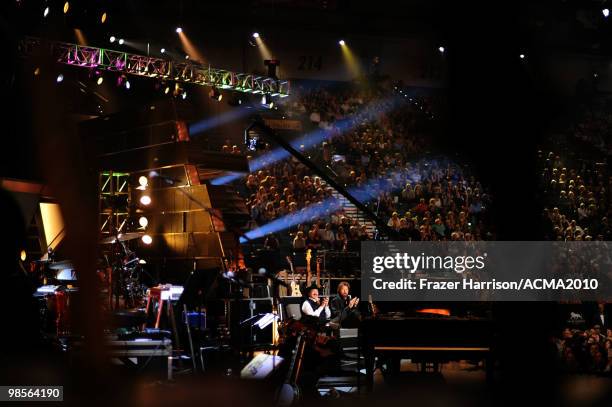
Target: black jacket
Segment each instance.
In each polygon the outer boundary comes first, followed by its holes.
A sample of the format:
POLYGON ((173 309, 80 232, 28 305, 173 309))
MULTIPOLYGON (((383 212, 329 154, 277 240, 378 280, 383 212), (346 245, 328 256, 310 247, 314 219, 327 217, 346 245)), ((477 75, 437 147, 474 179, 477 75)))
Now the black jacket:
POLYGON ((337 295, 330 299, 330 303, 329 303, 331 314, 331 320, 340 324, 341 327, 352 327, 356 326, 359 322, 361 318, 360 311, 356 308, 351 309, 348 306, 349 299, 345 300, 339 295, 337 295))
MULTIPOLYGON (((593 314, 591 318, 591 327, 595 325, 600 325, 604 331, 602 332, 605 336, 605 330, 612 328, 612 313, 609 306, 607 304, 603 312, 604 318, 604 322, 602 323, 600 315, 601 315, 598 309, 594 310, 593 314)), ((332 311, 332 318, 333 316, 333 309, 332 311)))

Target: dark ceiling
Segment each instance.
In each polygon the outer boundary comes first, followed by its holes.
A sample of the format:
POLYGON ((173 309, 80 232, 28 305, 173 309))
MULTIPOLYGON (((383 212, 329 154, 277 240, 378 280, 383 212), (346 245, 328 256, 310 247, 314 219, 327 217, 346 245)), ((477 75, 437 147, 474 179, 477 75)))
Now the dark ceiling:
POLYGON ((93 38, 107 38, 109 33, 120 32, 132 38, 163 42, 172 38, 174 28, 178 25, 203 33, 214 30, 273 30, 277 32, 297 28, 306 31, 323 31, 335 35, 358 34, 391 37, 435 36, 443 38, 451 36, 458 30, 471 30, 474 21, 508 19, 513 21, 515 30, 507 34, 544 46, 583 52, 606 53, 612 51, 611 22, 603 18, 601 10, 605 7, 606 1, 542 0, 526 2, 465 2, 434 0, 377 1, 353 0, 314 0, 310 1, 256 0, 244 1, 192 0, 167 1, 153 0, 115 0, 71 1, 68 16, 62 14, 63 0, 5 0, 1 6, 3 19, 2 30, 5 35, 38 35, 64 39, 71 37, 73 28, 82 28, 93 38), (102 11, 109 13, 106 25, 99 22, 102 11), (47 4, 51 11, 47 18, 42 18, 43 10, 47 4))

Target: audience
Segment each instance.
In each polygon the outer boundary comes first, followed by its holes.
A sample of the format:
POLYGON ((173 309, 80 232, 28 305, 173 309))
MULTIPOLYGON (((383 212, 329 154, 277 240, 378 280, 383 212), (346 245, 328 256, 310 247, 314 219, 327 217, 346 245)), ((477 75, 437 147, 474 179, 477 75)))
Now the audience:
MULTIPOLYGON (((470 240, 493 239, 492 229, 487 226, 487 209, 491 199, 473 176, 469 176, 457 165, 446 160, 433 157, 425 159, 427 132, 433 130, 435 98, 407 97, 408 93, 398 89, 376 92, 368 92, 351 89, 331 89, 317 88, 313 90, 294 89, 294 96, 281 107, 288 117, 302 120, 307 130, 316 129, 325 131, 326 139, 307 152, 310 158, 332 178, 342 184, 381 218, 405 240, 470 240)), ((259 226, 289 214, 296 213, 309 206, 339 198, 333 189, 293 157, 273 164, 248 176, 241 189, 246 195, 251 217, 259 226)), ((292 248, 298 250, 323 248, 337 250, 359 249, 359 241, 376 238, 373 224, 363 217, 357 218, 353 209, 349 215, 348 205, 340 205, 340 209, 331 208, 306 223, 288 230, 292 248)), ((225 149, 231 152, 227 141, 225 149)))
POLYGON ((538 151, 538 157, 540 165, 541 200, 544 208, 543 215, 543 234, 545 239, 561 241, 609 240, 612 236, 608 220, 610 215, 609 204, 611 196, 612 178, 609 173, 608 164, 610 149, 610 134, 612 134, 612 117, 609 113, 610 101, 602 97, 595 97, 587 102, 580 103, 574 110, 578 112, 575 117, 569 118, 570 122, 551 135, 547 146, 548 152, 538 151))
MULTIPOLYGON (((541 200, 543 208, 542 223, 543 239, 557 241, 609 241, 612 237, 609 222, 612 179, 609 172, 608 163, 610 152, 610 134, 612 134, 612 116, 609 112, 610 102, 606 99, 597 97, 574 109, 579 113, 570 119, 569 125, 565 124, 562 129, 551 136, 547 144, 547 150, 538 152, 541 200)), ((586 321, 587 329, 575 329, 565 328, 556 340, 559 357, 564 368, 570 372, 599 373, 610 373, 612 368, 612 331, 601 325, 601 321, 593 323, 586 321)))
POLYGON ((612 372, 612 329, 602 329, 600 325, 596 325, 591 328, 585 330, 565 328, 562 332, 560 337, 555 339, 558 351, 558 355, 565 370, 572 372, 597 373, 608 373, 612 372))

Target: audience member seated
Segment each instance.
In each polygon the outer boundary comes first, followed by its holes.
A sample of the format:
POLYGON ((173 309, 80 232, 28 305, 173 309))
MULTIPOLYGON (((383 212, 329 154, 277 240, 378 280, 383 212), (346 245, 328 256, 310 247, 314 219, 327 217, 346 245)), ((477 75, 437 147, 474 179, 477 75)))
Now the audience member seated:
POLYGON ((331 311, 329 307, 329 299, 327 298, 320 299, 318 289, 316 286, 311 286, 306 288, 306 294, 307 298, 303 301, 301 309, 302 313, 302 320, 306 320, 310 319, 312 321, 324 324, 330 320, 331 316, 331 311))
POLYGON ((358 297, 351 298, 349 294, 350 284, 345 281, 339 283, 337 290, 337 294, 331 300, 330 306, 332 323, 333 322, 344 328, 357 328, 361 320, 361 315, 358 309, 359 299, 358 297))

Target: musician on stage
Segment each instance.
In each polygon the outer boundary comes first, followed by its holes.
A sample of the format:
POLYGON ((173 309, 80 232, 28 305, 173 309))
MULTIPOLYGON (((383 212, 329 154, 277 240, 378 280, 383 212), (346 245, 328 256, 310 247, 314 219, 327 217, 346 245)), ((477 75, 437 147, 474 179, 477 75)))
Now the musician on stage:
POLYGON ((331 313, 329 306, 329 298, 319 298, 319 293, 317 285, 313 285, 308 288, 306 293, 307 297, 302 304, 302 317, 299 321, 310 327, 313 334, 311 345, 307 349, 304 357, 305 361, 305 370, 311 369, 311 373, 318 378, 325 372, 338 371, 340 367, 340 359, 341 351, 339 343, 333 333, 333 328, 327 323, 330 321, 331 313))
POLYGON ((327 298, 320 299, 318 289, 315 285, 307 287, 307 297, 302 304, 301 310, 303 315, 318 319, 317 321, 324 324, 330 319, 331 315, 331 311, 329 307, 329 299, 327 298))
POLYGON ((337 295, 332 298, 331 305, 332 321, 338 324, 343 328, 354 328, 358 326, 361 320, 361 315, 358 308, 359 301, 358 297, 351 298, 349 293, 350 289, 350 283, 343 281, 339 283, 337 290, 337 295))

